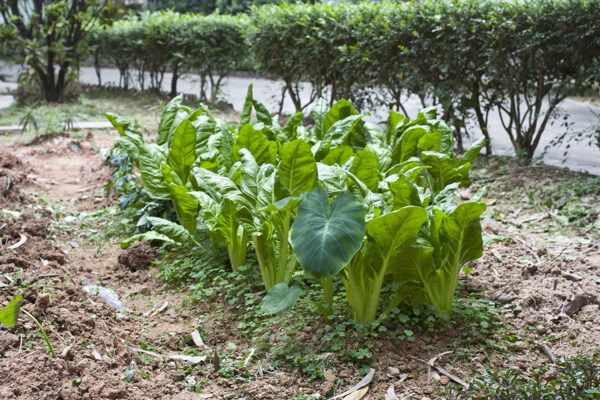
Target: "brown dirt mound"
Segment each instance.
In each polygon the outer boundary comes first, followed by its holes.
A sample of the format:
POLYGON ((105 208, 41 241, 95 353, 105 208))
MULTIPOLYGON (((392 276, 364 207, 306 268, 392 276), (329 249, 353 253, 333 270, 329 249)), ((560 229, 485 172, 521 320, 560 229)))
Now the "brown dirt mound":
POLYGON ((31 171, 30 167, 15 156, 6 152, 0 152, 0 208, 11 207, 15 206, 15 205, 27 203, 27 197, 20 191, 18 186, 24 184, 27 179, 27 174, 31 171))
POLYGON ((142 242, 140 243, 136 243, 124 252, 119 255, 118 260, 120 264, 128 268, 132 271, 147 269, 153 261, 157 259, 160 255, 146 242, 142 242))

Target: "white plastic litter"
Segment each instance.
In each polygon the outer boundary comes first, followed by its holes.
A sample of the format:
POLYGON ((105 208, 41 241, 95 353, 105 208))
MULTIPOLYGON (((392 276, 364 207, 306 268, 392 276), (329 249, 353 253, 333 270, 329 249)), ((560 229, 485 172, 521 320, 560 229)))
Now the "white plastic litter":
POLYGON ((87 293, 92 294, 97 296, 109 305, 114 308, 117 312, 124 311, 128 311, 124 303, 120 301, 117 294, 114 290, 102 287, 97 285, 93 283, 84 276, 82 279, 82 284, 83 288, 87 293))

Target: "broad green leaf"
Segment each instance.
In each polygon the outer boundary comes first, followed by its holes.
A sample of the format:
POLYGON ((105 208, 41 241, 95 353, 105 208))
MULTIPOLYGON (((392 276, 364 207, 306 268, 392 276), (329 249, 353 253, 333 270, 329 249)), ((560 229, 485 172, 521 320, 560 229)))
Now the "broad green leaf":
POLYGON ((337 166, 331 166, 321 163, 317 163, 318 177, 317 186, 330 192, 334 194, 344 192, 348 190, 348 178, 344 170, 337 166))
POLYGON ((243 148, 240 152, 242 163, 241 170, 242 176, 239 189, 245 196, 248 202, 253 205, 252 209, 257 210, 267 206, 273 203, 275 174, 275 167, 270 164, 259 166, 250 152, 243 148))
POLYGON ((380 145, 384 145, 392 143, 392 141, 396 133, 396 130, 400 129, 400 124, 404 124, 407 118, 401 114, 392 110, 390 110, 388 117, 386 126, 386 130, 385 141, 381 141, 380 145))
POLYGON ((369 222, 366 229, 368 235, 374 242, 382 259, 386 263, 393 263, 394 258, 403 247, 415 239, 420 228, 427 219, 427 213, 425 209, 420 207, 409 206, 376 218, 369 222))
POLYGON ((287 282, 281 282, 271 288, 268 293, 263 299, 261 303, 261 312, 265 314, 270 314, 281 315, 295 306, 302 292, 300 287, 296 284, 289 286, 287 282))
POLYGON ((362 115, 352 115, 344 119, 335 122, 325 133, 317 151, 316 150, 315 156, 317 160, 322 160, 331 149, 346 143, 348 137, 357 127, 363 117, 362 115))
POLYGON ((196 131, 193 125, 186 119, 179 125, 174 134, 168 157, 168 164, 179 176, 184 185, 187 183, 191 167, 196 158, 195 148, 196 136, 196 131))
POLYGON ((0 323, 1 323, 8 327, 12 327, 16 325, 18 321, 18 318, 20 314, 20 310, 22 302, 22 296, 18 295, 12 300, 3 308, 0 311, 0 323))
POLYGON ((466 202, 458 206, 455 211, 446 218, 442 224, 440 231, 440 241, 451 255, 451 257, 457 260, 459 268, 467 262, 481 257, 483 246, 480 221, 479 220, 481 215, 485 210, 487 206, 483 203, 466 202))
POLYGON ((247 124, 241 128, 237 139, 232 151, 234 160, 239 161, 239 153, 240 149, 245 148, 249 150, 259 165, 267 163, 272 164, 276 164, 278 147, 276 142, 268 141, 262 133, 254 129, 252 125, 247 124))
POLYGON ((370 191, 374 192, 378 192, 379 179, 378 162, 376 156, 372 152, 365 150, 358 152, 354 158, 350 171, 353 174, 362 182, 363 182, 370 191))
POLYGON ((297 196, 302 193, 310 191, 315 187, 318 175, 316 161, 311 150, 309 145, 301 139, 297 139, 283 146, 280 151, 279 178, 280 183, 287 188, 290 196, 297 196))
POLYGON ((134 235, 125 240, 121 242, 120 246, 122 249, 126 249, 130 247, 135 241, 146 241, 150 242, 155 241, 161 241, 170 244, 174 244, 175 242, 167 236, 159 233, 155 231, 149 231, 144 233, 134 235))
POLYGON ((193 236, 182 226, 180 225, 165 219, 156 217, 147 217, 147 219, 153 226, 155 231, 170 238, 175 242, 181 244, 188 243, 195 244, 197 243, 193 236))
POLYGON ((172 123, 167 137, 167 141, 162 145, 168 148, 171 146, 173 139, 175 133, 177 129, 183 121, 190 118, 190 111, 188 107, 180 106, 177 110, 176 114, 172 123))
POLYGON ((239 190, 236 184, 229 178, 205 169, 199 168, 194 168, 192 172, 200 188, 204 191, 214 200, 218 202, 229 192, 236 192, 239 190))
POLYGON ((141 178, 144 188, 150 197, 157 199, 161 199, 166 200, 170 199, 170 190, 163 176, 161 167, 162 163, 166 162, 166 155, 157 149, 153 149, 150 145, 140 148, 141 150, 138 161, 138 167, 140 171, 141 178))
POLYGON ((321 189, 313 189, 303 200, 298 209, 290 234, 292 248, 301 266, 318 279, 334 276, 349 262, 362 245, 365 229, 364 217, 365 213, 361 205, 348 193, 340 193, 332 203, 330 203, 326 192, 321 189))
POLYGON ((401 163, 417 155, 417 147, 421 138, 429 132, 425 127, 419 126, 412 127, 403 132, 401 136, 398 139, 394 141, 394 148, 392 151, 392 159, 393 163, 401 163))
POLYGON ((271 126, 273 123, 272 119, 268 110, 264 105, 264 104, 258 101, 253 99, 253 104, 254 108, 256 111, 257 120, 262 123, 266 126, 271 126))
POLYGON ((389 188, 392 195, 392 209, 397 210, 409 206, 422 206, 422 204, 417 186, 413 183, 409 181, 407 177, 400 174, 396 180, 389 182, 389 188))
POLYGON ((314 125, 311 131, 313 134, 313 138, 322 139, 326 131, 323 128, 324 121, 328 111, 329 105, 327 101, 323 98, 319 98, 310 113, 314 121, 314 125))
POLYGON ((240 121, 238 126, 238 130, 241 130, 244 125, 250 124, 253 105, 253 81, 248 87, 247 93, 241 114, 240 115, 240 121))
POLYGON ((264 212, 289 211, 294 211, 305 197, 303 192, 303 194, 297 197, 287 197, 280 200, 266 207, 260 209, 257 211, 264 212))
POLYGON ((327 113, 324 118, 323 123, 322 131, 324 134, 327 133, 332 126, 339 121, 343 120, 350 116, 357 115, 358 113, 352 105, 350 101, 346 100, 340 100, 335 103, 327 113))
POLYGON ((321 162, 326 165, 332 166, 336 164, 341 167, 353 157, 354 157, 354 152, 350 146, 342 146, 336 147, 329 152, 321 162))
POLYGON ((463 180, 459 172, 455 169, 454 164, 450 157, 444 154, 436 152, 422 152, 422 162, 431 167, 426 171, 435 179, 433 190, 434 195, 438 193, 448 185, 455 182, 462 182, 463 180))
POLYGON ((282 130, 283 133, 288 140, 294 140, 297 136, 297 132, 298 128, 302 123, 302 112, 297 112, 294 116, 290 116, 282 130))
POLYGON ((162 145, 168 142, 169 134, 170 131, 176 116, 183 99, 183 94, 180 94, 167 103, 161 114, 157 134, 157 144, 162 145))
POLYGON ((195 235, 196 231, 196 220, 198 212, 199 204, 189 193, 186 187, 173 184, 169 185, 171 192, 171 198, 175 206, 179 222, 191 235, 195 235))
POLYGON ((471 145, 468 150, 464 153, 460 160, 462 165, 463 164, 469 162, 469 163, 473 163, 475 159, 483 147, 485 147, 485 142, 486 138, 482 137, 471 145))

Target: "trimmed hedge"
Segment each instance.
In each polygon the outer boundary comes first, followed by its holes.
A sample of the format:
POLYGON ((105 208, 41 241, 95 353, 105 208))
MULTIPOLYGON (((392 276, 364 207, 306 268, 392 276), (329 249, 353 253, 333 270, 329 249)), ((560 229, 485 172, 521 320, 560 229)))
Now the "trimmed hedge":
POLYGON ((200 17, 173 13, 149 14, 115 24, 113 29, 101 32, 96 37, 96 44, 104 58, 121 68, 126 62, 140 71, 148 71, 158 81, 166 66, 179 74, 198 68, 204 83, 211 81, 212 93, 201 91, 202 100, 214 100, 219 80, 250 59, 256 69, 282 81, 297 110, 301 111, 320 96, 332 103, 343 98, 350 99, 358 108, 365 109, 374 105, 385 105, 405 112, 404 104, 409 96, 417 95, 424 106, 438 105, 445 119, 453 125, 459 151, 468 127, 475 123, 487 138, 489 112, 498 112, 517 153, 527 158, 533 156, 545 128, 556 113, 557 107, 566 96, 598 81, 600 60, 600 0, 546 0, 506 2, 457 0, 443 2, 318 5, 304 4, 254 7, 249 16, 228 17, 218 16, 200 17), (305 82, 312 84, 312 94, 308 102, 301 102, 300 89, 305 82))
POLYGON ((111 28, 95 31, 91 41, 96 50, 96 64, 98 68, 103 65, 115 65, 120 71, 120 86, 127 89, 130 83, 130 71, 134 69, 140 87, 160 90, 164 75, 167 70, 173 73, 171 85, 171 96, 177 95, 177 80, 187 72, 197 73, 201 79, 200 99, 204 101, 215 101, 222 79, 241 65, 248 56, 248 48, 245 38, 247 27, 246 16, 212 15, 207 16, 188 14, 179 14, 172 11, 154 13, 143 13, 117 22, 111 28), (145 85, 148 76, 150 80, 149 85, 145 85))

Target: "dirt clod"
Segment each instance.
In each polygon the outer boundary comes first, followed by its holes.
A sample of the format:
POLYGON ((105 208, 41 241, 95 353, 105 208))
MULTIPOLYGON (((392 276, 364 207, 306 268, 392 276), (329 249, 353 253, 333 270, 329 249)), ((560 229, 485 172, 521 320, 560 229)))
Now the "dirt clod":
POLYGON ((150 264, 159 257, 158 253, 146 242, 144 242, 135 244, 118 256, 118 262, 132 271, 137 271, 147 269, 150 264))

